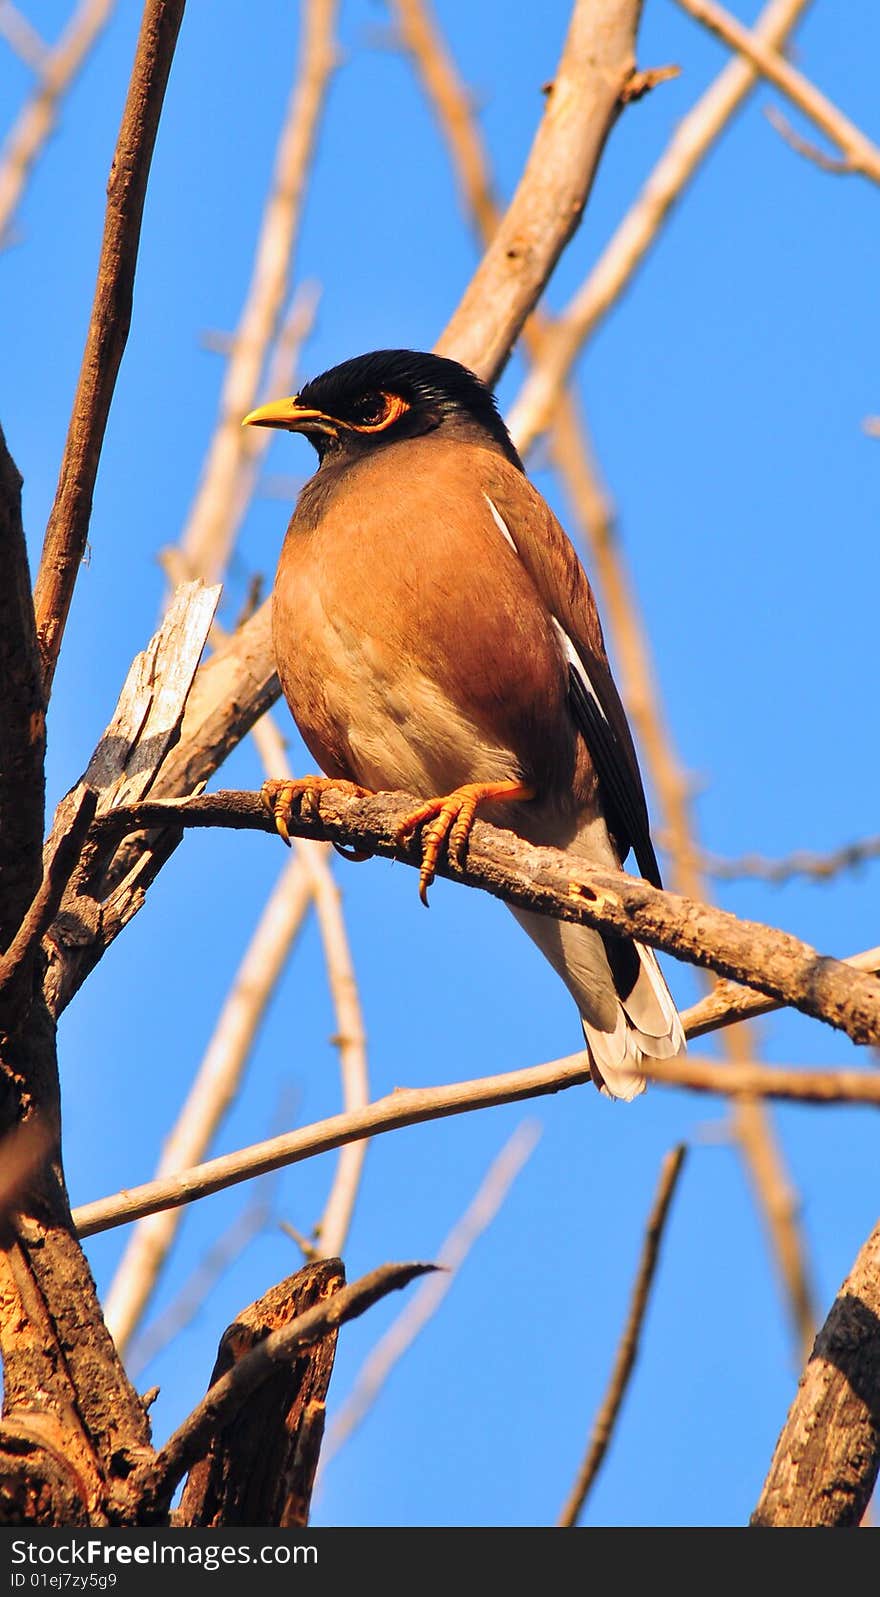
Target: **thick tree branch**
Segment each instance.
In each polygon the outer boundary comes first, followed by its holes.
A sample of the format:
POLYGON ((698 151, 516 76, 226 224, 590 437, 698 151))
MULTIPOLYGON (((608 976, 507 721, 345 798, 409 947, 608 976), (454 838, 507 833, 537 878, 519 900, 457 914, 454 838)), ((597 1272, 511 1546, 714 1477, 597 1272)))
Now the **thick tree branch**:
MULTIPOLYGON (((872 976, 818 952, 790 934, 653 887, 638 878, 573 862, 563 851, 532 846, 510 832, 477 821, 471 834, 466 866, 444 861, 439 874, 477 886, 520 907, 634 938, 750 986, 846 1032, 856 1043, 880 1042, 880 983, 872 976)), ((360 800, 336 789, 327 789, 309 819, 295 818, 290 834, 330 839, 414 864, 420 860, 418 840, 402 845, 397 840, 398 829, 415 800, 405 795, 383 794, 360 800)), ((258 794, 222 792, 182 801, 147 802, 118 809, 98 820, 97 828, 116 837, 124 831, 161 826, 225 826, 270 832, 273 827, 258 794)))
POLYGON ((40 885, 44 808, 45 718, 30 580, 21 511, 22 480, 0 430, 0 707, 0 857, 4 885, 0 911, 0 950, 7 949, 40 885))
POLYGON ((59 909, 64 892, 80 857, 88 830, 95 816, 98 794, 84 782, 63 800, 59 807, 52 835, 47 845, 45 870, 42 882, 9 947, 0 957, 0 1001, 9 988, 26 973, 29 961, 59 909))
MULTIPOLYGON (((688 1037, 695 1038, 742 1021, 753 1019, 775 1011, 782 1007, 778 1002, 733 981, 720 980, 705 997, 682 1013, 682 1017, 688 1037)), ((880 975, 880 946, 847 957, 843 962, 857 969, 880 975)))
MULTIPOLYGON (((98 793, 98 814, 154 791, 158 772, 176 741, 183 713, 221 591, 194 581, 179 588, 162 624, 150 643, 133 661, 113 715, 92 756, 82 781, 98 793)), ((95 847, 93 834, 67 888, 45 944, 48 956, 43 991, 55 1019, 116 933, 142 903, 146 885, 179 841, 179 832, 165 830, 159 851, 143 839, 111 837, 108 847, 95 847)))
POLYGON ((109 180, 105 226, 92 311, 55 500, 47 527, 34 597, 45 697, 49 696, 79 567, 86 547, 95 484, 106 425, 131 319, 135 273, 146 189, 158 125, 185 0, 146 0, 134 65, 109 180))
POLYGON ((777 1446, 765 1485, 751 1522, 756 1527, 857 1527, 861 1522, 870 1501, 880 1462, 880 1223, 861 1250, 818 1335, 777 1446))
POLYGON ((239 1411, 242 1405, 277 1369, 279 1363, 288 1361, 303 1348, 311 1346, 349 1320, 358 1317, 388 1293, 404 1288, 415 1278, 435 1268, 433 1264, 412 1263, 383 1265, 351 1285, 340 1289, 258 1343, 213 1384, 202 1401, 142 1471, 139 1484, 144 1501, 152 1503, 155 1514, 163 1513, 178 1482, 204 1453, 213 1435, 239 1411))
MULTIPOLYGON (((318 1342, 305 1345, 296 1356, 276 1362, 268 1377, 215 1429, 207 1451, 190 1472, 174 1524, 200 1527, 265 1526, 284 1528, 306 1525, 323 1429, 324 1406, 334 1362, 337 1334, 333 1329, 318 1342)), ((310 1263, 242 1311, 224 1333, 209 1384, 211 1390, 270 1334, 280 1334, 307 1311, 327 1300, 344 1286, 344 1272, 339 1259, 310 1263)))

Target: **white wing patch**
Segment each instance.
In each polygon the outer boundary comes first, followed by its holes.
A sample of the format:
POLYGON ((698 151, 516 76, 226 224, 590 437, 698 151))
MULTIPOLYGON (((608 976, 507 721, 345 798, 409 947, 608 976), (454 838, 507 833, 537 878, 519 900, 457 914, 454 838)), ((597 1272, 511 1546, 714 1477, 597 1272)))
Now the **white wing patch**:
POLYGON ((564 657, 568 663, 575 671, 585 690, 593 701, 602 717, 607 723, 608 718, 594 689, 580 655, 566 632, 555 616, 551 616, 553 625, 562 647, 564 657))
POLYGON ((488 505, 494 520, 498 528, 515 553, 518 555, 518 551, 516 545, 507 525, 490 496, 484 490, 483 495, 488 505))

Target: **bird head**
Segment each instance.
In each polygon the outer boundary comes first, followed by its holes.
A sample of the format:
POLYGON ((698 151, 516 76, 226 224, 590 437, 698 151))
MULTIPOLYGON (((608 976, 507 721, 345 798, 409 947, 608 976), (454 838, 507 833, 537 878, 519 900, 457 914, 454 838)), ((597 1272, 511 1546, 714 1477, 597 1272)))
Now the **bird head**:
POLYGON ((355 357, 310 380, 297 395, 258 407, 245 417, 242 425, 259 425, 303 433, 313 445, 322 461, 327 457, 352 459, 371 450, 438 430, 496 448, 517 465, 521 464, 499 413, 492 391, 472 372, 457 362, 428 353, 405 350, 383 350, 355 357))

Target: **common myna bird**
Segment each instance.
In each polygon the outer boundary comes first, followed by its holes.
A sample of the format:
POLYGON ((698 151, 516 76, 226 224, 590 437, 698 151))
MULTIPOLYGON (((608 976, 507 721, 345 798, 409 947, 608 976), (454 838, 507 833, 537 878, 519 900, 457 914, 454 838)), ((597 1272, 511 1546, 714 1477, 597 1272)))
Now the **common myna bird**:
MULTIPOLYGON (((352 783, 362 790, 405 790, 424 800, 401 831, 423 826, 422 899, 444 842, 461 856, 476 809, 535 844, 552 845, 579 859, 618 869, 632 849, 644 878, 661 885, 634 745, 607 658, 594 596, 573 548, 552 511, 528 479, 488 387, 458 363, 426 353, 387 349, 348 360, 308 383, 298 395, 254 409, 245 422, 304 433, 319 454, 319 468, 299 496, 280 556, 273 597, 273 643, 283 692, 307 746, 328 780, 352 783)), ((650 947, 516 908, 513 913, 564 981, 579 1008, 594 1081, 614 1097, 630 1099, 643 1089, 642 1059, 667 1059, 685 1048, 680 1018, 650 947)), ((266 796, 283 836, 293 801, 323 780, 309 777, 299 784, 267 783, 266 796)))

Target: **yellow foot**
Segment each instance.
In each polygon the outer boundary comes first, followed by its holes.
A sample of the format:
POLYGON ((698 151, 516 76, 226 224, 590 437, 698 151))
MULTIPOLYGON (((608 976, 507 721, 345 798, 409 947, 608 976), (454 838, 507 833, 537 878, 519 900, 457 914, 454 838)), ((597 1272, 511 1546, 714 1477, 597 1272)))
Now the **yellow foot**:
POLYGON ((446 840, 448 855, 462 865, 467 842, 478 807, 485 802, 528 800, 534 798, 534 790, 517 782, 467 783, 446 796, 433 798, 408 815, 398 829, 397 840, 400 844, 407 842, 415 829, 433 817, 422 838, 422 862, 419 880, 419 897, 427 908, 427 891, 435 877, 436 865, 442 845, 446 840))
POLYGON ((303 818, 317 818, 318 796, 327 790, 335 790, 361 797, 369 796, 370 791, 350 781, 329 779, 323 776, 308 776, 300 779, 290 780, 268 780, 262 784, 261 795, 263 803, 273 820, 277 831, 287 845, 291 843, 288 826, 296 810, 303 818))

